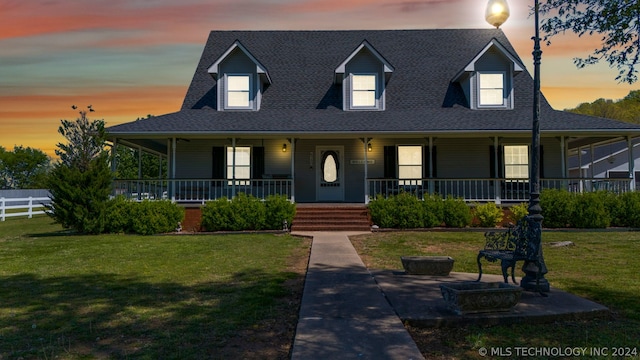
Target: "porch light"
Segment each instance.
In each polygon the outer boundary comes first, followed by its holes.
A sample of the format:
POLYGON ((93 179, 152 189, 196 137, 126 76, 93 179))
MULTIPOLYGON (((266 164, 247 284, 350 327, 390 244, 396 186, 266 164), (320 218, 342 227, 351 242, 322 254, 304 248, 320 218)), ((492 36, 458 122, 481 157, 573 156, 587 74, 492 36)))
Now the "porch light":
POLYGON ((508 18, 510 14, 508 5, 506 0, 490 0, 487 6, 485 16, 486 21, 493 26, 499 28, 508 18))
POLYGON ((367 150, 368 152, 372 152, 372 144, 369 142, 367 146, 367 150))
POLYGON ((286 152, 287 150, 287 146, 285 142, 282 146, 282 152, 286 152))
MULTIPOLYGON (((533 56, 534 68, 532 132, 530 166, 528 218, 532 220, 531 228, 527 229, 531 250, 537 252, 540 270, 537 265, 526 260, 522 269, 525 274, 520 283, 521 287, 527 290, 534 290, 542 292, 549 292, 549 282, 544 277, 547 271, 542 251, 542 209, 540 205, 540 121, 540 68, 542 52, 540 44, 541 42, 539 30, 539 0, 534 0, 535 31, 533 56)), ((498 27, 506 21, 509 15, 509 9, 506 0, 489 0, 485 14, 486 21, 494 26, 498 27)))

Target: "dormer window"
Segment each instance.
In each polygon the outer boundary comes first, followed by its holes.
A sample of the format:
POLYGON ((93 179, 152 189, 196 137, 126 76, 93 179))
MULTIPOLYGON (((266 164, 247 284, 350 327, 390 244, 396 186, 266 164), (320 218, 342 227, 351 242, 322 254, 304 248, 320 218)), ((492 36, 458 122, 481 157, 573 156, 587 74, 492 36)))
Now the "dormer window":
POLYGON ((385 88, 394 70, 393 68, 383 56, 366 41, 364 41, 335 69, 335 83, 342 86, 343 106, 343 111, 356 111, 385 110, 385 88))
POLYGON ((251 108, 251 76, 248 74, 226 74, 226 94, 225 109, 247 109, 251 108))
POLYGON ((352 81, 352 85, 351 108, 376 108, 377 88, 377 78, 376 74, 354 74, 351 77, 352 81))
POLYGON ((271 79, 265 67, 238 41, 237 41, 209 67, 208 72, 217 82, 217 107, 218 111, 234 110, 253 111, 259 111, 263 92, 271 83, 271 79))
POLYGON ((478 107, 501 107, 506 106, 505 86, 506 84, 506 72, 492 72, 478 72, 478 107))
POLYGON ((523 72, 525 67, 517 57, 495 39, 492 39, 451 81, 461 85, 469 107, 476 110, 493 109, 509 110, 514 108, 514 77, 523 72))

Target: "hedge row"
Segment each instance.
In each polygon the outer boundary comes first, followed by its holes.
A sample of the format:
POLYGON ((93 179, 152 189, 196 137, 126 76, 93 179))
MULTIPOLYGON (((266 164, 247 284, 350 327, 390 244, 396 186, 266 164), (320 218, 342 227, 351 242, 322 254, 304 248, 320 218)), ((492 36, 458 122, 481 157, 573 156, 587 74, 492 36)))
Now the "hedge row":
POLYGON ((451 197, 444 199, 438 196, 433 196, 420 200, 410 193, 401 192, 400 194, 386 198, 382 197, 377 197, 369 203, 369 210, 373 223, 383 228, 398 228, 402 229, 417 228, 429 228, 444 225, 448 227, 462 228, 471 224, 473 218, 471 210, 463 200, 451 197))
POLYGON ((592 228, 623 227, 640 228, 640 192, 630 192, 619 195, 606 191, 601 191, 586 193, 571 193, 565 190, 554 190, 550 189, 541 191, 540 204, 544 215, 543 226, 550 228, 565 228, 569 227, 580 228, 592 228))
POLYGON ((185 212, 184 208, 169 201, 148 201, 136 202, 128 200, 121 196, 107 200, 107 209, 105 213, 105 225, 104 232, 111 233, 132 233, 144 235, 148 235, 171 232, 175 231, 179 224, 184 218, 185 212))
MULTIPOLYGON (((370 202, 369 208, 373 223, 383 228, 398 228, 402 229, 419 228, 429 228, 439 226, 456 227, 461 228, 473 224, 484 227, 492 227, 502 223, 504 211, 493 203, 477 204, 472 208, 462 200, 449 197, 445 199, 439 196, 433 196, 420 200, 410 193, 402 193, 386 198, 379 197, 370 202)), ((623 227, 640 228, 640 192, 630 192, 620 195, 604 191, 585 193, 571 193, 565 190, 546 189, 541 192, 540 203, 544 219, 543 226, 547 228, 592 228, 623 227)), ((528 214, 526 202, 510 207, 508 221, 514 223, 528 214)))
POLYGON ((230 200, 225 197, 215 200, 206 202, 202 210, 202 219, 201 224, 204 229, 208 231, 231 231, 254 230, 277 230, 283 228, 283 221, 286 220, 290 227, 295 215, 296 209, 295 204, 291 203, 286 197, 277 195, 272 195, 263 200, 257 198, 252 195, 247 195, 244 193, 239 193, 230 200))

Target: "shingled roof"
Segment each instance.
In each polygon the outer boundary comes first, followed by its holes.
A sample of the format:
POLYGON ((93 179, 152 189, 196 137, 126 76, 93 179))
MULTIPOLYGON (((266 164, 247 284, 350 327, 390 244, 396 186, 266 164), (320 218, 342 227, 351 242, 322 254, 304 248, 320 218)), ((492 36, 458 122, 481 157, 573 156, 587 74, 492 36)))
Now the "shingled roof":
MULTIPOLYGON (((279 134, 300 136, 306 134, 343 134, 357 132, 363 135, 388 134, 429 134, 479 132, 531 132, 533 79, 526 71, 514 77, 514 110, 473 110, 468 107, 461 87, 451 80, 492 40, 498 41, 516 59, 520 60, 502 30, 455 29, 451 30, 368 30, 346 31, 215 31, 211 32, 181 109, 174 113, 114 126, 107 129, 111 135, 206 135, 279 134), (272 83, 264 90, 260 111, 217 111, 217 86, 207 69, 233 45, 237 40, 267 69, 272 83), (367 41, 395 69, 386 87, 386 109, 382 111, 342 111, 342 88, 334 83, 335 70, 363 41, 367 41)), ((540 124, 542 133, 589 132, 640 132, 640 126, 632 124, 553 110, 542 96, 540 124)))

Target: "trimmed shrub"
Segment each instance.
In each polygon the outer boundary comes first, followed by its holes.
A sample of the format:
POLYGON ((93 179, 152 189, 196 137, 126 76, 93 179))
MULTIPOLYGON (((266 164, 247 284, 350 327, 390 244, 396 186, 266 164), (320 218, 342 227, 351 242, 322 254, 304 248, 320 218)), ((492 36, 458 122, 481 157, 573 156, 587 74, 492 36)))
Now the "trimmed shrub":
POLYGON ((622 195, 620 200, 621 202, 621 211, 619 215, 621 222, 624 226, 636 228, 640 228, 640 192, 627 192, 622 195))
POLYGON ((211 201, 207 201, 201 210, 202 212, 201 224, 204 229, 208 231, 214 231, 231 230, 233 219, 233 209, 230 200, 224 197, 211 201))
POLYGON ((606 210, 609 215, 610 221, 610 226, 620 227, 624 226, 624 215, 622 197, 610 191, 600 191, 596 193, 602 198, 606 210))
POLYGON ((474 208, 473 212, 479 223, 479 226, 484 227, 494 227, 502 222, 503 216, 503 211, 494 202, 489 202, 481 205, 477 203, 475 208, 474 208))
POLYGON ((185 209, 169 201, 150 201, 146 200, 132 205, 131 220, 132 218, 131 228, 134 233, 145 235, 150 235, 175 231, 178 225, 184 218, 185 209))
POLYGON ((574 208, 572 222, 573 226, 579 228, 607 228, 610 224, 610 218, 605 206, 604 197, 596 192, 592 193, 584 193, 574 197, 573 206, 574 208))
POLYGON ((388 198, 378 195, 377 197, 369 202, 368 206, 372 222, 382 228, 394 228, 398 226, 397 218, 395 215, 395 204, 393 200, 392 202, 392 197, 388 198))
POLYGON ((443 220, 447 227, 451 227, 462 228, 467 226, 472 223, 473 216, 471 210, 464 200, 459 198, 454 198, 450 196, 444 200, 443 213, 443 220))
POLYGON ((521 203, 510 207, 510 213, 507 218, 511 223, 515 224, 526 216, 528 215, 528 203, 521 203))
POLYGON ((269 195, 265 201, 266 212, 265 225, 265 229, 276 230, 282 229, 284 219, 291 226, 294 217, 296 212, 296 206, 288 200, 286 196, 276 195, 269 195))
POLYGON ((266 210, 264 205, 261 200, 252 195, 248 195, 244 193, 238 193, 232 200, 231 204, 232 210, 232 217, 231 230, 235 231, 250 230, 260 230, 265 228, 266 210))
POLYGON ((134 207, 137 203, 126 199, 124 196, 118 196, 107 201, 107 205, 105 219, 105 227, 104 231, 107 233, 133 233, 132 220, 132 215, 134 211, 134 207))
POLYGON ((543 222, 543 226, 551 228, 563 228, 571 226, 571 221, 573 217, 574 203, 575 196, 570 193, 566 190, 550 189, 546 189, 541 192, 540 201, 540 205, 542 208, 542 214, 544 218, 543 222))
POLYGON ((397 196, 393 197, 392 201, 394 205, 394 213, 397 218, 397 227, 404 229, 418 228, 423 226, 423 218, 424 210, 420 201, 417 197, 410 193, 404 192, 400 192, 397 196))
POLYGON ((441 226, 444 222, 444 214, 443 216, 444 204, 443 199, 439 196, 434 195, 432 196, 426 197, 422 203, 424 211, 423 218, 423 227, 428 228, 441 226))

